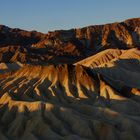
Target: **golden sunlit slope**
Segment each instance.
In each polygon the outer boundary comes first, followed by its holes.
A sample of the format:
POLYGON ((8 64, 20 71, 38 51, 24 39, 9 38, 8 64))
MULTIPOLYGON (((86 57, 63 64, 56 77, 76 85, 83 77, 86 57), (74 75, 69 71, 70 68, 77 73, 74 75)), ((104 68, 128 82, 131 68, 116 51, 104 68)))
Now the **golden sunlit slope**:
POLYGON ((80 29, 62 30, 51 32, 44 34, 34 31, 30 32, 18 29, 12 29, 3 25, 0 26, 0 140, 140 140, 140 53, 140 18, 136 18, 134 19, 130 19, 120 23, 115 23, 102 25, 98 25, 86 27, 80 29))
POLYGON ((75 64, 80 64, 89 68, 93 70, 93 71, 97 71, 99 73, 112 81, 112 82, 109 83, 115 82, 116 84, 114 84, 114 88, 118 88, 117 87, 118 84, 120 88, 120 85, 124 85, 130 87, 140 88, 139 81, 140 83, 140 72, 139 74, 140 66, 140 50, 133 48, 134 49, 125 50, 109 49, 99 53, 95 55, 85 59, 75 64))
POLYGON ((139 129, 140 131, 140 88, 139 83, 140 75, 139 70, 140 72, 140 51, 136 49, 132 49, 127 51, 111 50, 106 50, 95 55, 93 60, 89 57, 86 65, 86 59, 79 63, 74 65, 66 65, 68 64, 53 66, 55 65, 43 66, 24 65, 17 70, 10 73, 0 74, 0 125, 1 123, 0 132, 0 139, 4 140, 31 139, 35 140, 40 139, 63 139, 73 140, 74 139, 85 140, 96 139, 94 140, 136 139, 140 139, 139 129), (95 62, 96 60, 96 65, 91 65, 95 62))

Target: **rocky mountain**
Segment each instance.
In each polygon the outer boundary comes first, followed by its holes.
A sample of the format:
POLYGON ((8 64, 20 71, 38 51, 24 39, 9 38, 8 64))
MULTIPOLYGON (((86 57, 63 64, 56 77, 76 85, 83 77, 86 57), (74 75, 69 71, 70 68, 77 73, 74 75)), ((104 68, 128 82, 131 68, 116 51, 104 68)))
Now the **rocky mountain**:
POLYGON ((18 29, 12 29, 8 27, 4 26, 0 26, 0 62, 7 61, 14 62, 19 61, 23 63, 44 63, 52 63, 52 64, 61 62, 62 63, 72 63, 85 58, 98 52, 108 48, 112 48, 127 49, 135 47, 139 47, 140 43, 140 17, 135 19, 130 19, 120 23, 115 23, 102 25, 98 25, 86 27, 80 29, 62 30, 51 32, 47 34, 43 34, 35 31, 30 32, 18 29))
POLYGON ((1 26, 0 31, 0 89, 0 140, 74 140, 124 140, 129 139, 140 140, 140 134, 140 63, 140 18, 135 19, 130 19, 120 23, 115 23, 103 25, 98 25, 64 31, 65 30, 50 32, 47 34, 43 34, 35 31, 31 32, 25 31, 18 29, 12 29, 5 26, 1 26))
POLYGON ((3 25, 0 25, 0 46, 16 45, 26 46, 27 45, 32 45, 30 44, 36 43, 40 41, 41 41, 42 38, 46 36, 45 35, 39 32, 35 31, 30 31, 32 32, 23 30, 17 28, 13 29, 3 25))

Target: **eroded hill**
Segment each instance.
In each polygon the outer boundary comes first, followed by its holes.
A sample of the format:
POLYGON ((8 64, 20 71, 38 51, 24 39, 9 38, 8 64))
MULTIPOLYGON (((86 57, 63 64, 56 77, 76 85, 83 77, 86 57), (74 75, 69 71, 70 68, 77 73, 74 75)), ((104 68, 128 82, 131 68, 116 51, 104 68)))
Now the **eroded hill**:
POLYGON ((63 140, 116 140, 134 139, 139 140, 140 138, 140 69, 139 30, 138 30, 140 19, 132 19, 121 23, 117 23, 98 26, 93 26, 80 29, 75 29, 68 31, 56 31, 46 35, 38 34, 41 36, 41 40, 30 44, 14 44, 2 45, 0 48, 0 58, 2 63, 0 63, 0 140, 63 140), (48 38, 53 39, 56 44, 52 43, 48 44, 48 38), (94 43, 98 42, 98 48, 95 49, 94 43), (86 44, 84 40, 89 41, 89 47, 86 44))

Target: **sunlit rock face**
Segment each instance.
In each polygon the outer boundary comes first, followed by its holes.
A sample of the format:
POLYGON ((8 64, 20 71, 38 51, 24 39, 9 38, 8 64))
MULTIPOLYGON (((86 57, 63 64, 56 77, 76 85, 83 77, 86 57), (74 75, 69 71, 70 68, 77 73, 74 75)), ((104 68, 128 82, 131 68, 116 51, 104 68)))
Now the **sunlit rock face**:
POLYGON ((65 30, 60 30, 49 32, 45 34, 34 31, 29 32, 24 30, 17 29, 13 29, 3 25, 0 26, 0 61, 16 61, 32 63, 50 63, 54 64, 59 63, 60 58, 62 63, 73 63, 103 50, 108 48, 112 48, 127 49, 135 47, 139 47, 140 37, 140 18, 136 18, 134 19, 130 19, 123 22, 101 25, 95 25, 77 29, 65 30))
POLYGON ((79 29, 74 29, 67 31, 56 31, 45 34, 34 32, 34 36, 31 36, 32 32, 22 31, 19 29, 11 29, 5 26, 0 26, 0 83, 0 140, 65 140, 124 140, 128 139, 133 140, 140 140, 140 66, 139 33, 140 18, 127 20, 121 23, 117 23, 102 25, 91 26, 79 29), (8 40, 3 40, 4 35, 8 36, 8 40), (29 38, 29 42, 25 39, 29 38), (22 41, 27 43, 21 43, 22 41))

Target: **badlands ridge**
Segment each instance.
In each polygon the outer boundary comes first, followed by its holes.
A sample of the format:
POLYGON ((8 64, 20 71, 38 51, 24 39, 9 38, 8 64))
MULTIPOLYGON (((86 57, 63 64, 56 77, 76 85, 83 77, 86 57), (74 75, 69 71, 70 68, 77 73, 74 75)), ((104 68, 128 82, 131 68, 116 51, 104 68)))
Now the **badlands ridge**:
POLYGON ((98 25, 86 27, 79 29, 73 29, 66 31, 63 30, 51 32, 45 34, 34 31, 31 32, 18 29, 14 29, 1 25, 0 28, 0 109, 0 140, 85 140, 140 140, 140 53, 140 18, 130 19, 120 23, 115 23, 103 25, 98 25))

